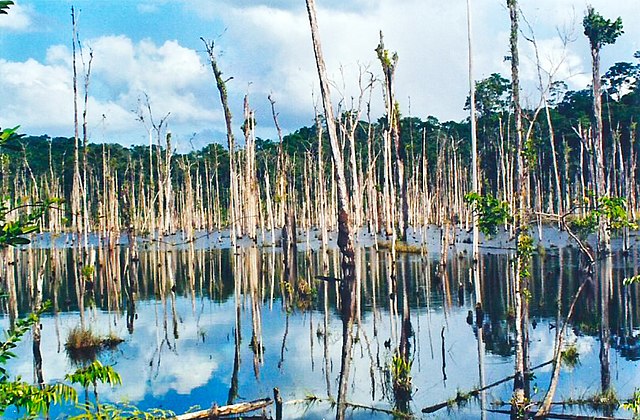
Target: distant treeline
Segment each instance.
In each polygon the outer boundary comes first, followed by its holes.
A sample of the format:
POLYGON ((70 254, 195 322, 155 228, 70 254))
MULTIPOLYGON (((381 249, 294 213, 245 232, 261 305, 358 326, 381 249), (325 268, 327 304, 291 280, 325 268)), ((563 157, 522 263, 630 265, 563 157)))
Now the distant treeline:
MULTIPOLYGON (((80 144, 80 167, 83 195, 87 201, 90 230, 120 230, 131 227, 140 232, 222 228, 228 224, 229 190, 229 152, 218 139, 200 150, 184 154, 167 151, 167 134, 157 131, 156 145, 124 147, 118 144, 80 144)), ((314 125, 300 128, 278 140, 255 138, 245 121, 242 127, 252 146, 251 157, 244 147, 235 151, 240 192, 255 189, 259 203, 254 225, 262 228, 281 227, 284 221, 284 201, 294 204, 300 227, 318 226, 323 217, 328 228, 336 228, 335 191, 330 150, 322 117, 318 117, 314 125), (283 179, 283 164, 289 169, 287 179, 283 179), (253 159, 255 168, 246 164, 253 159), (244 171, 255 171, 255 177, 244 171)), ((593 140, 589 130, 592 124, 592 89, 568 91, 565 82, 552 83, 539 107, 524 110, 524 128, 528 135, 525 153, 530 165, 530 207, 541 213, 562 214, 594 188, 593 140)), ((469 209, 463 198, 470 189, 470 120, 442 122, 431 116, 424 119, 404 116, 399 120, 400 143, 404 154, 411 225, 469 221, 469 209)), ((640 115, 640 64, 615 63, 603 76, 603 96, 605 168, 612 195, 625 197, 634 219, 638 213, 638 119, 640 115)), ((45 136, 24 136, 17 148, 6 149, 0 172, 0 190, 14 207, 55 195, 70 201, 74 179, 74 138, 52 138, 45 136)), ((481 190, 505 201, 513 197, 514 158, 513 117, 510 107, 511 82, 498 74, 493 75, 476 83, 476 100, 480 180, 481 190)), ((352 191, 357 195, 354 222, 380 232, 384 223, 382 188, 385 178, 383 131, 388 130, 386 117, 367 122, 362 109, 341 110, 336 122, 346 157, 353 156, 345 167, 349 181, 358 180, 352 191)), ((61 209, 54 209, 44 221, 47 229, 62 230, 71 228, 70 205, 63 205, 61 209)), ((390 151, 393 159, 398 151, 390 151)))

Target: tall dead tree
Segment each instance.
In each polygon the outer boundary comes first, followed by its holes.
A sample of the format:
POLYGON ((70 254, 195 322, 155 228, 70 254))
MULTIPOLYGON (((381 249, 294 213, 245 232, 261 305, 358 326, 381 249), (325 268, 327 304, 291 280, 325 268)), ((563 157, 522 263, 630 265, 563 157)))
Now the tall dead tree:
MULTIPOLYGON (((409 211, 407 195, 407 185, 405 171, 405 151, 400 139, 400 123, 399 106, 395 100, 394 84, 394 78, 398 57, 397 53, 390 54, 388 50, 385 49, 382 31, 380 31, 380 43, 375 50, 382 67, 384 76, 384 87, 386 106, 388 130, 385 134, 389 136, 392 143, 395 155, 395 177, 400 197, 401 214, 398 221, 398 225, 400 232, 400 239, 406 242, 409 220, 409 211)), ((393 197, 394 203, 397 198, 393 197)))
POLYGON ((344 416, 346 398, 345 395, 347 387, 353 338, 351 333, 355 308, 355 257, 353 244, 354 242, 349 211, 350 205, 345 175, 343 155, 338 138, 330 95, 329 83, 322 51, 316 15, 315 0, 306 0, 313 47, 315 55, 320 87, 334 165, 335 178, 337 189, 338 243, 341 253, 342 280, 340 285, 343 325, 343 348, 341 362, 342 367, 339 384, 337 418, 341 420, 344 416))
POLYGON ((349 210, 349 193, 347 188, 342 150, 338 138, 330 95, 329 81, 326 72, 326 67, 323 56, 316 15, 315 0, 306 0, 313 44, 319 78, 323 104, 334 165, 338 199, 338 243, 342 256, 342 267, 344 280, 353 279, 355 267, 354 262, 353 235, 349 210))
POLYGON ((71 9, 72 27, 72 60, 74 103, 74 161, 72 191, 71 200, 72 226, 79 233, 83 231, 82 227, 83 221, 81 213, 81 202, 82 180, 80 175, 79 154, 79 144, 80 140, 79 131, 78 108, 78 88, 77 75, 76 52, 76 46, 78 38, 75 9, 72 5, 71 9))
POLYGON ((219 92, 225 119, 230 160, 229 165, 230 189, 229 219, 230 223, 231 240, 234 247, 237 237, 240 233, 236 227, 240 216, 238 194, 238 183, 235 165, 235 142, 233 133, 232 116, 228 103, 228 98, 226 86, 226 82, 231 79, 223 80, 222 73, 218 65, 214 50, 214 41, 208 42, 203 38, 201 38, 205 46, 216 82, 217 88, 219 92))
POLYGON ((516 343, 515 344, 515 374, 512 407, 514 413, 520 412, 524 407, 526 400, 526 387, 527 361, 526 349, 527 339, 527 311, 528 307, 526 297, 528 285, 528 266, 530 262, 530 237, 528 233, 528 214, 527 210, 528 196, 528 164, 525 158, 525 140, 523 135, 522 112, 520 103, 518 33, 518 9, 517 0, 506 0, 510 16, 510 48, 512 100, 512 106, 514 117, 516 144, 516 164, 515 201, 516 267, 514 275, 514 294, 516 343))
MULTIPOLYGON (((473 76, 472 32, 472 24, 470 0, 467 0, 467 19, 468 41, 468 63, 469 83, 470 95, 469 93, 470 115, 471 154, 472 156, 472 183, 471 190, 476 193, 480 194, 478 178, 477 145, 476 113, 475 94, 475 82, 473 76)), ((478 264, 479 242, 478 215, 473 211, 472 218, 473 241, 472 256, 474 264, 478 264)), ((476 278, 476 283, 479 278, 476 278)))
POLYGON ((245 162, 244 189, 245 193, 243 203, 245 207, 244 215, 244 219, 246 231, 249 237, 255 241, 257 237, 256 226, 259 219, 259 197, 256 170, 255 155, 255 120, 254 111, 250 109, 248 95, 245 95, 244 102, 244 111, 245 121, 243 127, 245 138, 245 162))

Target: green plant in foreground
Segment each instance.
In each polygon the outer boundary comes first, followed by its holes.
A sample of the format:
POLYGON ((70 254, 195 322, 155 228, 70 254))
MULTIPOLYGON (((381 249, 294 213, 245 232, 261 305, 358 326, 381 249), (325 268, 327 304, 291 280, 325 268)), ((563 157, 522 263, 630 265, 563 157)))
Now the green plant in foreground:
POLYGON ((154 408, 144 411, 133 405, 125 403, 117 404, 101 404, 98 406, 91 403, 87 403, 79 406, 83 413, 72 416, 68 420, 95 420, 138 419, 149 420, 156 419, 171 418, 175 417, 175 413, 169 410, 158 409, 154 408))
POLYGON ((18 357, 13 351, 23 337, 33 326, 39 322, 40 315, 50 306, 48 302, 43 305, 41 310, 31 314, 26 318, 18 320, 13 328, 5 332, 5 339, 0 345, 0 415, 4 415, 7 409, 12 406, 19 410, 24 410, 27 417, 34 417, 47 412, 51 404, 57 404, 63 402, 77 402, 77 394, 73 388, 65 384, 58 384, 46 385, 41 388, 24 382, 20 377, 10 379, 9 374, 4 366, 8 360, 18 357))
POLYGON ((123 384, 120 375, 110 366, 103 365, 100 361, 96 360, 87 366, 79 369, 72 374, 69 374, 64 377, 70 382, 81 385, 82 387, 87 388, 91 385, 94 389, 94 394, 97 394, 97 386, 99 382, 112 385, 116 385, 123 384))
POLYGON ((621 407, 627 410, 632 411, 634 420, 640 418, 640 390, 635 388, 632 398, 628 401, 623 403, 621 407))

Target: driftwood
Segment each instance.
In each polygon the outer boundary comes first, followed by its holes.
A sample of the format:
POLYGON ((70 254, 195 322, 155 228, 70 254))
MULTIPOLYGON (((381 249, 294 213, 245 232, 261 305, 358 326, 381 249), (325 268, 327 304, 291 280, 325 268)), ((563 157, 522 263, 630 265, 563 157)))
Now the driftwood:
MULTIPOLYGON (((514 379, 515 375, 510 375, 506 377, 485 386, 471 390, 467 395, 459 393, 453 399, 445 401, 426 407, 422 409, 422 413, 432 413, 446 407, 451 405, 465 400, 471 397, 477 396, 481 392, 506 382, 510 380, 514 379)), ((550 360, 538 365, 531 368, 530 371, 532 371, 553 363, 553 360, 550 360)))
POLYGON ((214 405, 211 409, 197 411, 176 416, 172 420, 183 420, 206 419, 215 419, 220 417, 245 413, 264 408, 272 404, 273 400, 270 398, 265 398, 263 399, 222 406, 214 405))

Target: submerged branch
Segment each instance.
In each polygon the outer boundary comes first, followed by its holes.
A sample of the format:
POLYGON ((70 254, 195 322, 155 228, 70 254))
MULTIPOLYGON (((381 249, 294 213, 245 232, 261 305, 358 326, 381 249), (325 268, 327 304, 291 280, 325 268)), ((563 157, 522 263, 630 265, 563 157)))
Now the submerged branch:
MULTIPOLYGON (((396 418, 409 419, 413 419, 416 417, 412 414, 403 412, 397 410, 389 409, 345 401, 343 405, 348 408, 355 409, 359 409, 388 414, 396 418)), ((332 398, 321 398, 314 395, 310 395, 302 399, 291 400, 283 403, 284 405, 303 404, 311 404, 319 402, 325 402, 335 406, 336 400, 332 398)))
MULTIPOLYGON (((421 413, 432 413, 441 409, 467 400, 478 395, 481 392, 509 381, 515 378, 515 375, 509 375, 509 376, 482 387, 474 389, 465 394, 465 393, 458 392, 454 398, 423 408, 421 413)), ((553 363, 552 359, 531 368, 530 371, 538 369, 553 363)))
MULTIPOLYGON (((613 417, 589 416, 586 416, 571 414, 551 413, 545 414, 545 418, 552 419, 570 419, 574 420, 579 419, 602 420, 613 420, 617 419, 613 417)), ((493 413, 504 414, 511 415, 511 410, 488 409, 487 411, 493 413)), ((529 415, 533 416, 536 412, 529 412, 529 415)))

